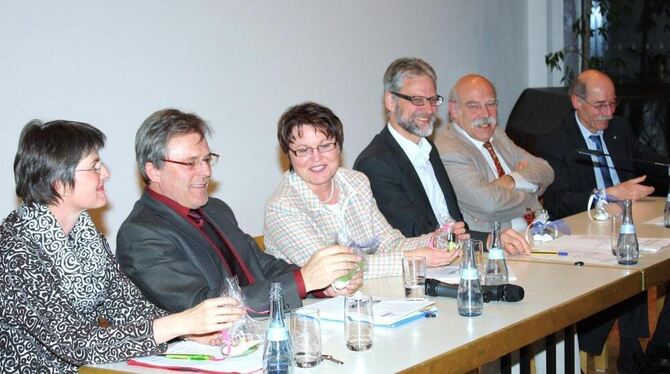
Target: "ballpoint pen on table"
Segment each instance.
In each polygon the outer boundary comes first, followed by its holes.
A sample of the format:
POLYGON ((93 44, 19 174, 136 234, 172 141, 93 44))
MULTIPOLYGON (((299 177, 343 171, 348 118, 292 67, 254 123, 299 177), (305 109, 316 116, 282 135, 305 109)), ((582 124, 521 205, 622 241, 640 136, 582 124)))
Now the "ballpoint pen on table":
POLYGON ((566 251, 546 250, 535 250, 531 251, 531 254, 548 255, 568 256, 568 252, 566 251))
POLYGON ((158 356, 164 357, 170 359, 196 360, 197 361, 217 360, 215 356, 203 354, 158 354, 158 356))

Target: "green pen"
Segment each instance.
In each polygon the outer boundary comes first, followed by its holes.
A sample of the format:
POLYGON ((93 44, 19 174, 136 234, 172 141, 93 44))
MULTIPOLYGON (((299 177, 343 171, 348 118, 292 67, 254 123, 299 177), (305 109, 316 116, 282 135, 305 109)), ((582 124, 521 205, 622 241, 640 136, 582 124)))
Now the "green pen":
POLYGON ((208 360, 212 360, 216 357, 210 355, 200 354, 159 354, 158 356, 164 357, 170 359, 175 359, 194 360, 203 361, 208 360))

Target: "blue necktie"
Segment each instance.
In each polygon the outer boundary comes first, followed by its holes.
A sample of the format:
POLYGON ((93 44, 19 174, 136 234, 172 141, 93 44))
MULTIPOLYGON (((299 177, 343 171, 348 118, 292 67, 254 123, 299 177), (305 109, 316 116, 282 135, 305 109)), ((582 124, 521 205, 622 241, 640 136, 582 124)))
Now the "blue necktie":
MULTIPOLYGON (((598 167, 601 173, 605 187, 605 188, 614 186, 613 184, 609 169, 605 156, 596 156, 598 163, 598 167)), ((603 152, 603 149, 600 136, 598 135, 592 135, 588 137, 595 143, 596 147, 599 152, 603 152)))

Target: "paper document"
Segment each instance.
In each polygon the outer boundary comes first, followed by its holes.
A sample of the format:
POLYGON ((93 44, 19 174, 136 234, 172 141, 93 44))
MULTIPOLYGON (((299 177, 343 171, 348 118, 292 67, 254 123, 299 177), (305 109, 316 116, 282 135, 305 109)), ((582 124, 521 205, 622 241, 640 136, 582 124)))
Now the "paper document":
MULTIPOLYGON (((262 347, 247 356, 227 358, 222 360, 202 360, 171 359, 160 356, 151 356, 132 359, 127 362, 131 365, 178 370, 186 370, 213 373, 252 373, 262 369, 262 347)), ((194 354, 211 355, 218 359, 223 357, 218 346, 211 346, 198 343, 191 341, 181 341, 170 345, 166 353, 171 354, 194 354)))
MULTIPOLYGON (((396 327, 402 324, 423 316, 425 313, 434 309, 434 302, 429 300, 417 301, 411 301, 403 299, 379 298, 375 297, 373 303, 374 324, 377 326, 396 327)), ((344 296, 340 296, 333 298, 323 300, 308 306, 318 309, 322 320, 340 321, 344 322, 344 296)))
POLYGON ((644 224, 655 225, 660 226, 664 226, 664 216, 659 216, 654 218, 653 218, 645 222, 642 223, 644 224))
MULTIPOLYGON (((591 249, 595 251, 611 252, 611 240, 610 236, 591 235, 564 235, 548 243, 543 243, 536 246, 538 248, 550 248, 554 250, 567 251, 582 251, 587 249, 591 249)), ((649 238, 637 237, 640 251, 651 252, 657 252, 665 247, 670 246, 670 238, 649 238)))
MULTIPOLYGON (((427 278, 436 279, 445 283, 458 284, 460 280, 460 266, 458 265, 443 266, 445 267, 431 268, 427 269, 426 274, 427 278)), ((512 271, 508 266, 508 277, 510 282, 518 280, 515 276, 512 271)))
MULTIPOLYGON (((542 250, 564 251, 568 252, 568 256, 546 255, 531 255, 533 259, 540 259, 545 261, 573 263, 577 261, 581 261, 585 263, 607 265, 617 265, 617 258, 612 254, 611 247, 611 240, 610 236, 595 235, 565 235, 550 242, 536 245, 533 249, 542 250)), ((662 238, 642 238, 638 237, 639 248, 642 255, 646 252, 655 253, 670 245, 670 239, 662 238)))

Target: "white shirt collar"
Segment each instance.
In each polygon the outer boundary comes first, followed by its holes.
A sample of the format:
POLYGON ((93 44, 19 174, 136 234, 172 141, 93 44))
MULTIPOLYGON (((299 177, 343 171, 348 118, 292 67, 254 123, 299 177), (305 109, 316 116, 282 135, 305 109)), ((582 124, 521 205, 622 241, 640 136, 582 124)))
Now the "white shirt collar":
POLYGON ((580 120, 576 111, 575 112, 575 117, 577 122, 579 126, 578 126, 582 135, 584 139, 588 141, 590 136, 595 135, 602 136, 603 132, 603 130, 599 130, 594 133, 593 133, 583 125, 583 124, 580 120))
MULTIPOLYGON (((461 134, 473 144, 478 149, 482 149, 485 142, 481 141, 471 137, 461 126, 454 122, 452 122, 453 127, 461 134)), ((489 140, 489 142, 493 140, 493 135, 489 140)))
POLYGON ((432 149, 431 145, 425 138, 421 137, 418 144, 417 144, 406 138, 399 133, 387 122, 387 128, 391 134, 398 143, 413 164, 422 164, 429 160, 429 156, 432 149))

